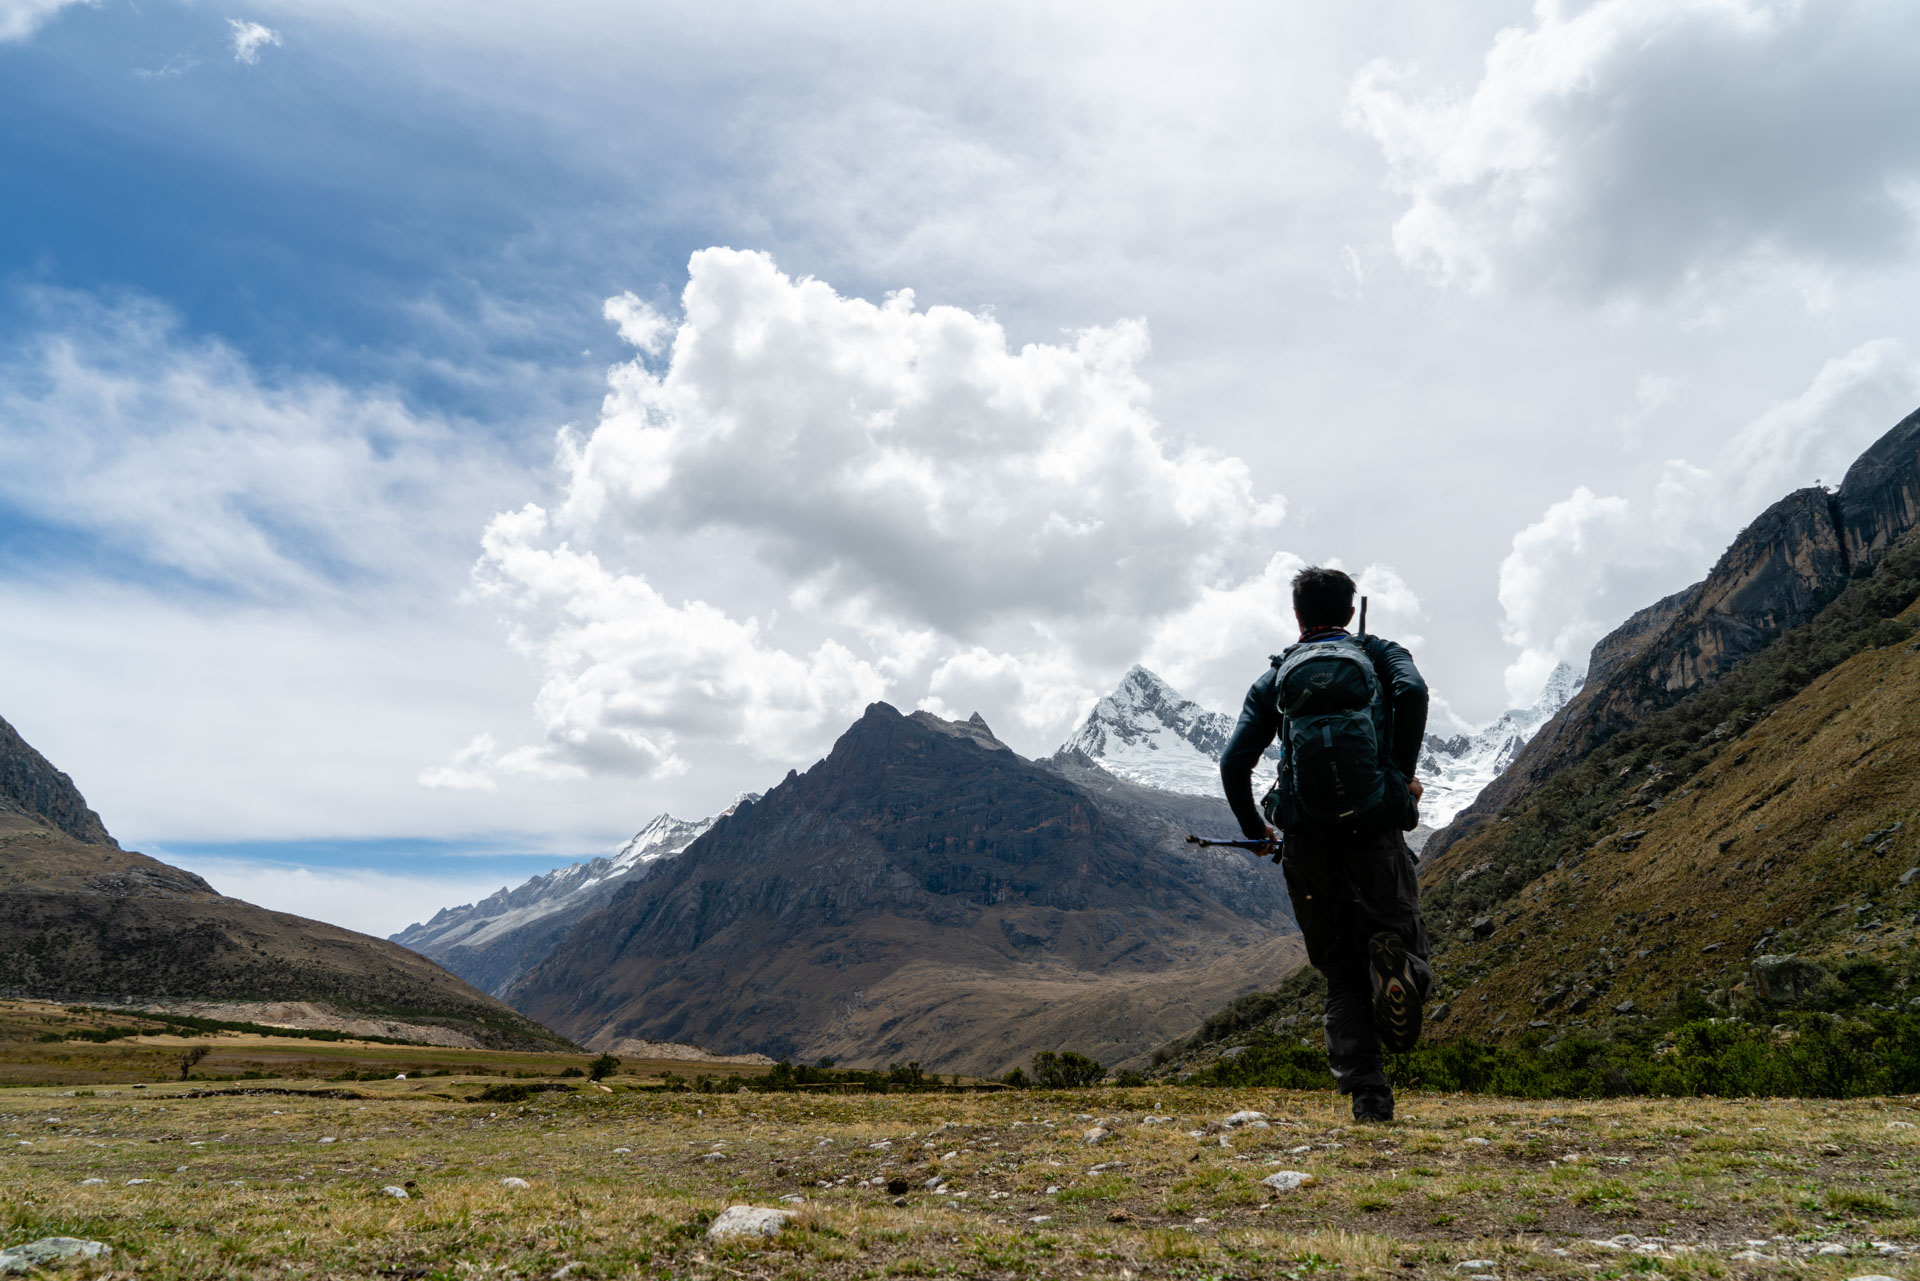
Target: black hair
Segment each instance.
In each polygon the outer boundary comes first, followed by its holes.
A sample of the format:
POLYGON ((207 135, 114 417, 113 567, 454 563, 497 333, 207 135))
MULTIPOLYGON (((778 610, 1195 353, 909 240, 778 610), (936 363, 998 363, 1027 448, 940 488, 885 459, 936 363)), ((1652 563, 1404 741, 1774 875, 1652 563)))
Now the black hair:
POLYGON ((1292 580, 1292 600, 1294 610, 1302 627, 1345 626, 1352 618, 1357 585, 1348 574, 1338 569, 1315 566, 1301 570, 1292 580))

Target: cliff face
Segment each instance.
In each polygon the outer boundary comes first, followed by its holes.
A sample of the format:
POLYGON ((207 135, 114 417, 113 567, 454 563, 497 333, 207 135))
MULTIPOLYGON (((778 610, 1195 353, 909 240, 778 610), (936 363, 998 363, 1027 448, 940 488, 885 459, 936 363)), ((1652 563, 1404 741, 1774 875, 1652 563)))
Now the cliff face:
POLYGON ((1185 827, 1155 813, 1154 794, 1087 767, 1050 768, 1011 753, 978 723, 953 724, 875 704, 820 763, 720 822, 676 859, 622 890, 507 993, 517 1007, 595 1047, 627 1038, 691 1041, 715 1049, 871 1062, 913 1058, 941 1071, 1000 1071, 1038 1049, 1076 1048, 1112 1063, 1144 1052, 1217 1002, 1277 976, 1298 954, 1280 874, 1271 864, 1184 847, 1184 830, 1231 830, 1223 803, 1196 797, 1168 797, 1185 827))
POLYGON ((1871 573, 1893 542, 1920 518, 1920 412, 1915 412, 1881 438, 1852 465, 1836 494, 1815 487, 1794 491, 1768 508, 1736 538, 1704 580, 1639 612, 1594 647, 1584 690, 1523 749, 1509 770, 1428 845, 1436 855, 1621 730, 1712 681, 1789 630, 1808 621, 1852 579, 1871 573))
POLYGON ((0 718, 0 813, 8 810, 38 819, 76 841, 117 848, 117 842, 109 835, 98 815, 89 807, 72 780, 27 743, 8 722, 0 718))

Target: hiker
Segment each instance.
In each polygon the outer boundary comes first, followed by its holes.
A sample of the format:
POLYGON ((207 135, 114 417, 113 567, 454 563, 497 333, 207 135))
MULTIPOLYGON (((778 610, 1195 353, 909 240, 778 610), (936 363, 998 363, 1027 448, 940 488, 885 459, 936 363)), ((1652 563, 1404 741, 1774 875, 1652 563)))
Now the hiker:
POLYGON ((1220 764, 1227 800, 1247 838, 1275 842, 1310 963, 1326 978, 1325 1034, 1330 1066, 1358 1121, 1391 1121, 1394 1103, 1381 1052, 1409 1050, 1419 1037, 1423 1001, 1433 985, 1412 857, 1401 833, 1416 826, 1421 785, 1414 776, 1427 716, 1429 691, 1405 647, 1365 633, 1349 634, 1357 585, 1341 570, 1311 566, 1292 579, 1292 602, 1301 635, 1251 687, 1220 764), (1277 736, 1281 742, 1279 777, 1260 808, 1253 801, 1251 773, 1277 736))

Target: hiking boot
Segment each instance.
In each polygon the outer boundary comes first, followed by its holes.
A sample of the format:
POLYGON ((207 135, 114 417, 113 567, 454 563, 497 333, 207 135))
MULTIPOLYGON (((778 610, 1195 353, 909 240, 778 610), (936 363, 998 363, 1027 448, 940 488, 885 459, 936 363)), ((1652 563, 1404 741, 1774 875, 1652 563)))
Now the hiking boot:
POLYGON ((1383 1049, 1389 1052, 1405 1052, 1415 1045, 1421 1032, 1423 995, 1400 936, 1392 932, 1380 932, 1371 937, 1368 947, 1374 997, 1373 1006, 1374 1022, 1383 1049))
POLYGON ((1390 1089, 1380 1087, 1355 1092, 1352 1099, 1352 1109, 1354 1118, 1357 1122, 1370 1123, 1392 1122, 1394 1115, 1394 1098, 1390 1089))

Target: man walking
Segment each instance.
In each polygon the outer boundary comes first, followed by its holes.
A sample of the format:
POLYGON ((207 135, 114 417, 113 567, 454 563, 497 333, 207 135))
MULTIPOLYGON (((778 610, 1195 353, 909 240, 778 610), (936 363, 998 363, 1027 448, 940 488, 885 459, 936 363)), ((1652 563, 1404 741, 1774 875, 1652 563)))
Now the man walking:
POLYGON ((1421 786, 1414 776, 1426 724, 1429 692, 1408 651, 1391 640, 1348 633, 1357 586, 1343 571, 1312 566, 1294 577, 1291 596, 1300 636, 1251 687, 1220 764, 1227 799, 1246 837, 1283 842, 1282 868, 1310 961, 1327 980, 1325 1031, 1330 1066, 1342 1093, 1351 1094, 1356 1121, 1391 1121, 1394 1103, 1381 1052, 1409 1050, 1419 1037, 1423 1002, 1432 985, 1427 938, 1418 903, 1418 884, 1402 832, 1415 827, 1421 786), (1251 784, 1252 771, 1277 736, 1281 741, 1280 775, 1262 807, 1255 807, 1251 784))

